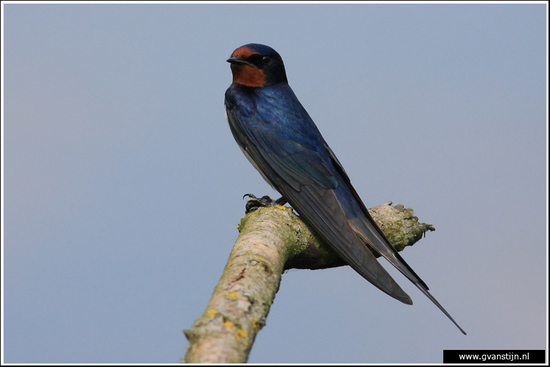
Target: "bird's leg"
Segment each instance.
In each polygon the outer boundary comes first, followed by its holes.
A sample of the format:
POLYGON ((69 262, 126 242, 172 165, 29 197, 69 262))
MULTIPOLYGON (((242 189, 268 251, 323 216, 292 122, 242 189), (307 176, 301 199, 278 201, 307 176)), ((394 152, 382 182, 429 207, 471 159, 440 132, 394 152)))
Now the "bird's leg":
POLYGON ((248 213, 257 209, 260 207, 266 207, 272 205, 283 205, 288 202, 282 197, 274 201, 270 197, 266 195, 258 199, 254 194, 244 194, 243 199, 247 197, 251 198, 247 201, 245 209, 245 213, 248 213))
POLYGON ((284 205, 288 202, 287 201, 284 197, 281 197, 275 201, 274 204, 279 205, 284 205))
POLYGON ((248 213, 257 209, 260 207, 265 207, 270 205, 273 203, 272 199, 268 196, 267 195, 260 198, 257 197, 253 194, 248 193, 243 196, 243 200, 246 197, 250 198, 248 199, 245 208, 245 213, 248 213))

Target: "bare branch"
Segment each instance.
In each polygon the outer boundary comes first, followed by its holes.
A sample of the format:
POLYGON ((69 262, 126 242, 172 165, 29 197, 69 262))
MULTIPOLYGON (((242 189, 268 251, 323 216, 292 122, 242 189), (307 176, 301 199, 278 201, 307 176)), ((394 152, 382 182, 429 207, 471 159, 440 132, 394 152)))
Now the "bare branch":
MULTIPOLYGON (((346 265, 330 248, 317 238, 290 208, 277 205, 258 209, 244 216, 238 226, 240 234, 232 250, 221 278, 203 315, 195 321, 192 328, 183 331, 190 342, 184 362, 193 363, 242 363, 246 362, 256 334, 265 324, 266 318, 280 283, 283 271, 290 268, 311 269, 320 269, 346 265)), ((406 246, 411 246, 423 236, 425 232, 435 230, 431 225, 418 222, 411 209, 389 202, 368 210, 399 252, 406 246)))

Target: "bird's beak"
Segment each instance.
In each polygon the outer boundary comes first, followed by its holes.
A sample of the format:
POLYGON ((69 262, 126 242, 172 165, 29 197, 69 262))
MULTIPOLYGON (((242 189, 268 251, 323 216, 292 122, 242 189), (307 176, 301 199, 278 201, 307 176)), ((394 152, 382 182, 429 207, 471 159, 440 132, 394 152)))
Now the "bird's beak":
POLYGON ((254 66, 253 64, 239 57, 232 57, 226 60, 226 61, 232 64, 240 64, 245 65, 254 66))

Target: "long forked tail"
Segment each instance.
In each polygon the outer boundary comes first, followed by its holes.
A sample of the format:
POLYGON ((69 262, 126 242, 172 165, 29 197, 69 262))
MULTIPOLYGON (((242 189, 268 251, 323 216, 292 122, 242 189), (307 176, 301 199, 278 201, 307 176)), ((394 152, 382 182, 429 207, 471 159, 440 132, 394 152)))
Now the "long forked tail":
POLYGON ((460 330, 465 336, 466 333, 440 304, 429 292, 426 284, 414 271, 399 254, 391 244, 381 230, 375 223, 369 213, 367 217, 350 220, 351 226, 367 246, 371 248, 373 252, 378 254, 385 258, 388 262, 394 266, 424 293, 460 330))
POLYGON ((452 317, 443 307, 429 292, 429 291, 425 289, 422 285, 415 282, 414 284, 441 310, 457 327, 464 335, 468 335, 466 333, 458 324, 452 317))

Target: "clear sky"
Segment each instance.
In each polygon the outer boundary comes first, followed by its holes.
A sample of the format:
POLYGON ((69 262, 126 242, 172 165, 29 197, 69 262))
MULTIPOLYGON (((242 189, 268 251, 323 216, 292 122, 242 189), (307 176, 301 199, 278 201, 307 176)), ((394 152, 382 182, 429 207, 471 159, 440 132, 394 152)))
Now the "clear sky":
POLYGON ((345 168, 367 207, 393 201, 414 209, 421 221, 433 224, 437 230, 401 253, 467 333, 466 337, 407 280, 384 262, 390 272, 413 300, 414 306, 406 306, 384 294, 347 267, 318 271, 296 270, 286 272, 264 328, 258 334, 248 362, 441 362, 443 349, 545 349, 547 344, 547 9, 545 4, 244 4, 4 4, 4 136, 4 362, 178 362, 185 353, 186 340, 183 333, 204 310, 238 233, 235 228, 244 211, 243 193, 277 196, 240 152, 224 117, 223 96, 232 79, 227 59, 235 48, 250 42, 269 44, 283 56, 290 84, 345 168))

